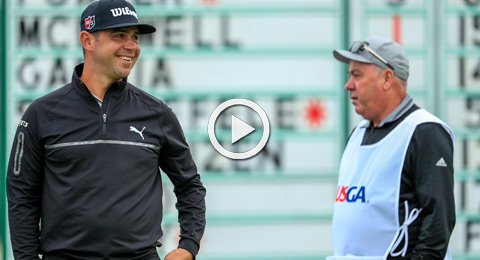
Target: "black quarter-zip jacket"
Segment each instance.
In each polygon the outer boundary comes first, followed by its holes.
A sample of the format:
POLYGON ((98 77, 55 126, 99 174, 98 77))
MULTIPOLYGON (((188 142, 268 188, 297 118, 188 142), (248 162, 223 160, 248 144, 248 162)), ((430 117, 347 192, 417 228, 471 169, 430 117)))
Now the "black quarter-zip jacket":
POLYGON ((125 81, 113 83, 107 91, 101 108, 80 79, 84 67, 82 63, 75 68, 71 83, 36 100, 28 107, 16 132, 7 173, 7 190, 11 238, 15 259, 39 259, 38 255, 43 253, 45 259, 158 259, 155 248, 162 235, 162 183, 159 167, 165 172, 174 185, 181 232, 180 246, 196 256, 205 226, 205 189, 201 181, 179 122, 171 109, 162 102, 125 81))

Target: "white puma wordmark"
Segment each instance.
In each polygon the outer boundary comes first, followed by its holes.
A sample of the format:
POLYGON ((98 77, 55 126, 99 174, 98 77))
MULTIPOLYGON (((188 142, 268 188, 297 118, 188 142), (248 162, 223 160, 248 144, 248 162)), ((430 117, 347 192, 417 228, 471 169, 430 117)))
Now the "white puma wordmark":
POLYGON ((130 131, 135 132, 139 134, 144 141, 144 139, 143 132, 146 127, 143 127, 141 131, 140 131, 134 127, 132 126, 130 126, 130 131))

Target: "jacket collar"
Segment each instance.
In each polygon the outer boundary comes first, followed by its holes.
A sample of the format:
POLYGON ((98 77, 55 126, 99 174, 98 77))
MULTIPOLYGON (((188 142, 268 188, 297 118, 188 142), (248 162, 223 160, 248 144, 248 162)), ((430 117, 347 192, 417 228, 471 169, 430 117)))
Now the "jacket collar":
MULTIPOLYGON (((84 95, 88 97, 92 97, 91 93, 87 87, 81 80, 80 78, 82 74, 84 66, 84 62, 75 67, 72 77, 72 83, 75 88, 76 89, 80 91, 82 95, 84 95)), ((116 96, 125 93, 127 84, 127 78, 125 78, 121 81, 118 81, 111 84, 108 89, 107 92, 111 92, 111 94, 116 96)))

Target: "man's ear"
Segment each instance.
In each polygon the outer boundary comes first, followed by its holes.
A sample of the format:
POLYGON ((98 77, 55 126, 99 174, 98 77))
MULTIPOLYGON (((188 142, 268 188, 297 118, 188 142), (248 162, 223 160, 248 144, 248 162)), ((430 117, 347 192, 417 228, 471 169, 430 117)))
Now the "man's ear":
POLYGON ((95 43, 95 36, 91 33, 84 31, 83 30, 80 34, 80 41, 82 45, 83 49, 84 49, 87 51, 92 51, 94 47, 95 43))
POLYGON ((393 84, 393 82, 395 78, 393 71, 390 69, 385 69, 383 72, 384 84, 384 88, 386 89, 390 88, 393 84))

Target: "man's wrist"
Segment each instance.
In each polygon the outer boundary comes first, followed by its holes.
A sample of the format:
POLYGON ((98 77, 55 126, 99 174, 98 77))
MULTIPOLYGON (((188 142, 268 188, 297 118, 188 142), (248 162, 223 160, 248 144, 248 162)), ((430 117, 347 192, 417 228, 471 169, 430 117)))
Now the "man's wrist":
POLYGON ((193 258, 195 260, 197 253, 198 255, 199 247, 198 243, 193 240, 184 238, 180 240, 178 248, 180 248, 184 249, 188 251, 192 254, 193 258))

